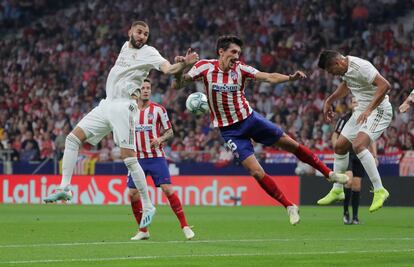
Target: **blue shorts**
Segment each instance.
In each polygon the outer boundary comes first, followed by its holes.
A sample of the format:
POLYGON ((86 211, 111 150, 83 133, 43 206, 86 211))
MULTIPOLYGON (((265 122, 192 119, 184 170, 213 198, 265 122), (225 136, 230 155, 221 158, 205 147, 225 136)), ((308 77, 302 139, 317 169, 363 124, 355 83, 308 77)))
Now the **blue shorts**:
MULTIPOLYGON (((150 158, 140 159, 138 160, 146 176, 150 175, 151 176, 153 180, 155 185, 158 187, 162 184, 171 184, 171 179, 166 159, 163 157, 158 157, 156 158, 150 158)), ((128 174, 127 184, 128 188, 136 188, 131 176, 129 175, 128 174)))
POLYGON ((254 149, 252 144, 251 139, 266 146, 270 146, 277 142, 284 134, 283 130, 259 114, 253 111, 253 112, 249 117, 242 121, 231 125, 220 128, 221 134, 226 143, 226 147, 229 148, 240 161, 244 161, 248 157, 254 153, 254 149))

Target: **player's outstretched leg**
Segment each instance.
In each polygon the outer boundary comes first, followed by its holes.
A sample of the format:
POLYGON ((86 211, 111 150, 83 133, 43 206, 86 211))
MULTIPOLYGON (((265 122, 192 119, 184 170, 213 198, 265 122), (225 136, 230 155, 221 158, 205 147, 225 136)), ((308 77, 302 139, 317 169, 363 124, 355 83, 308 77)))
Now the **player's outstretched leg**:
POLYGON ((299 144, 298 148, 293 152, 296 157, 300 160, 310 165, 322 173, 328 180, 328 181, 343 184, 348 183, 346 182, 350 179, 349 178, 344 172, 340 172, 332 171, 320 160, 318 156, 314 154, 311 150, 305 146, 299 144))
POLYGON ((299 209, 299 208, 288 199, 277 185, 271 178, 269 175, 265 174, 263 178, 259 180, 257 180, 261 187, 266 191, 268 195, 275 199, 283 205, 287 210, 288 216, 289 216, 289 220, 292 225, 296 225, 300 222, 299 209))
MULTIPOLYGON (((73 171, 77 161, 79 148, 83 142, 78 138, 79 137, 72 132, 66 137, 64 152, 62 162, 62 178, 60 186, 56 189, 54 193, 43 199, 44 203, 52 203, 61 200, 66 201, 70 201, 72 198, 72 194, 69 189, 69 185, 73 174, 73 171)), ((83 132, 77 134, 83 137, 80 138, 85 139, 83 132)), ((75 128, 74 132, 83 131, 79 128, 75 128)))
POLYGON ((145 174, 138 162, 136 156, 134 157, 128 157, 124 159, 124 162, 127 167, 141 198, 142 203, 143 207, 143 211, 142 218, 140 223, 140 227, 148 227, 151 223, 156 211, 156 210, 151 201, 148 193, 148 189, 145 177, 145 174))
POLYGON ((383 187, 381 179, 377 168, 376 163, 374 158, 367 148, 358 153, 357 155, 366 172, 372 183, 374 188, 374 197, 371 205, 369 209, 370 213, 376 211, 382 207, 384 202, 389 198, 389 192, 383 187))
POLYGON ((138 230, 137 234, 132 237, 131 236, 131 240, 147 240, 151 237, 150 236, 148 229, 144 227, 144 228, 140 227, 140 223, 142 218, 142 203, 139 197, 138 193, 134 188, 133 192, 130 188, 131 207, 136 221, 139 229, 138 230))
POLYGON ((188 224, 186 218, 181 202, 177 195, 173 190, 171 184, 160 184, 161 187, 170 204, 170 206, 179 221, 181 228, 186 239, 190 240, 194 238, 195 234, 191 228, 188 224))

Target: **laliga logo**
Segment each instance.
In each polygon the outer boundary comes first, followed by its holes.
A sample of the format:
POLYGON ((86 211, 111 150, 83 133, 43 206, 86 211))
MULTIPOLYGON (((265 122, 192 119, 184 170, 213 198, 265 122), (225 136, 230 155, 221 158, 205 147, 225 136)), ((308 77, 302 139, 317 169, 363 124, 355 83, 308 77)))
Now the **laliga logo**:
POLYGON ((94 178, 92 178, 90 183, 87 188, 87 190, 83 191, 80 195, 80 202, 83 204, 103 204, 105 200, 105 196, 102 191, 100 191, 98 187, 94 178))

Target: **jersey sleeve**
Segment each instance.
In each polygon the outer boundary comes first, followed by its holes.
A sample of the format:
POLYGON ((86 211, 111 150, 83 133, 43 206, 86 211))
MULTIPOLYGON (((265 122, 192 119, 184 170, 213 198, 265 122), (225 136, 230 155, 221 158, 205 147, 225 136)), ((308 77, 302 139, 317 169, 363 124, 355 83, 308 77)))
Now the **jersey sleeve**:
POLYGON ((151 48, 150 53, 148 57, 149 61, 148 63, 155 69, 159 71, 160 71, 160 66, 164 63, 168 61, 163 57, 161 55, 158 50, 152 47, 151 48))
POLYGON ((167 130, 171 128, 171 123, 168 116, 166 109, 162 107, 161 109, 160 118, 161 124, 164 130, 167 130))
POLYGON ((243 76, 250 79, 255 79, 256 75, 259 71, 253 67, 248 65, 242 64, 240 64, 240 68, 242 75, 243 76))
POLYGON ((193 79, 191 80, 196 80, 202 77, 203 77, 204 73, 208 70, 209 64, 206 60, 201 60, 197 62, 196 62, 187 74, 193 79))
POLYGON ((376 76, 379 72, 378 71, 370 62, 367 61, 363 63, 365 64, 361 64, 360 70, 360 74, 362 78, 368 82, 370 84, 372 84, 376 76))

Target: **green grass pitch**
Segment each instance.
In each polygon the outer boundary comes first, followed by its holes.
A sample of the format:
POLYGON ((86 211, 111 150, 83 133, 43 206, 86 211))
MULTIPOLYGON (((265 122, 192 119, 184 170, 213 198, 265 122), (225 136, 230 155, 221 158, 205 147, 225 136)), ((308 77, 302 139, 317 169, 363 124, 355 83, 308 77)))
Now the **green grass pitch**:
POLYGON ((367 207, 361 207, 360 218, 363 225, 343 226, 340 207, 301 207, 301 223, 296 226, 289 225, 285 209, 279 207, 185 207, 187 218, 196 233, 196 239, 189 241, 185 240, 175 216, 167 206, 158 207, 158 212, 150 229, 151 239, 147 241, 130 241, 129 238, 137 231, 129 206, 30 205, 0 205, 0 266, 175 266, 361 266, 414 266, 414 208, 386 207, 370 215, 367 207))

